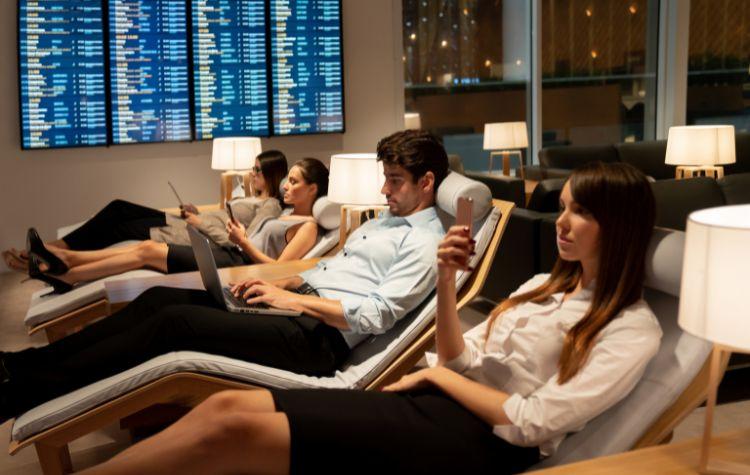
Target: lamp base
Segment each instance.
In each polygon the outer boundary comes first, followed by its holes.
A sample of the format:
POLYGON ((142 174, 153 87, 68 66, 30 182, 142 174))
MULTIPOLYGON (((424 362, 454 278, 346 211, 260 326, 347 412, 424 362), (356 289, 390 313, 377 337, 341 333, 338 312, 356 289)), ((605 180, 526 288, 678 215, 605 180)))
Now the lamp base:
POLYGON ((710 454, 714 409, 716 405, 716 400, 717 392, 721 377, 733 348, 728 347, 718 344, 714 344, 710 360, 708 394, 705 411, 704 431, 702 440, 698 471, 702 474, 715 474, 719 475, 742 474, 746 474, 750 473, 750 466, 740 463, 723 460, 718 457, 711 458, 710 454))
POLYGON ((387 205, 342 205, 341 208, 340 235, 338 249, 342 248, 348 236, 362 224, 370 219, 376 218, 380 213, 389 209, 387 205))
POLYGON ((221 173, 220 192, 220 199, 219 203, 220 209, 224 209, 227 201, 231 200, 232 197, 234 177, 243 177, 243 182, 245 189, 245 196, 251 196, 249 193, 248 187, 250 183, 249 172, 245 171, 226 171, 221 173))
POLYGON ((723 166, 713 166, 707 165, 705 166, 677 166, 675 175, 676 179, 683 179, 697 177, 701 176, 712 177, 716 179, 723 178, 724 174, 723 166))
POLYGON ((523 157, 520 151, 516 150, 512 151, 494 151, 490 153, 489 164, 489 173, 491 174, 493 170, 493 163, 495 155, 502 155, 502 174, 506 176, 510 176, 510 155, 513 154, 518 156, 519 170, 520 177, 525 180, 525 174, 523 161, 523 157))

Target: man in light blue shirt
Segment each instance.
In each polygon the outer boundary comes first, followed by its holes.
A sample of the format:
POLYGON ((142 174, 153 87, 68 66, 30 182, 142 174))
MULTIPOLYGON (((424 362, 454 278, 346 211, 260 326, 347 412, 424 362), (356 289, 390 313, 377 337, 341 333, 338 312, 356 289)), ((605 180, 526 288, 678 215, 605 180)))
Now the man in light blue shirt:
POLYGON ((353 232, 337 255, 300 275, 270 283, 251 279, 236 286, 236 292, 245 296, 249 303, 263 302, 274 307, 296 310, 325 324, 340 330, 348 347, 352 348, 370 335, 384 333, 425 299, 434 288, 436 249, 444 231, 436 213, 435 202, 436 189, 448 172, 447 157, 438 141, 427 133, 418 131, 404 131, 385 138, 378 145, 378 159, 383 161, 386 180, 382 190, 386 196, 389 208, 384 217, 369 221, 353 232))

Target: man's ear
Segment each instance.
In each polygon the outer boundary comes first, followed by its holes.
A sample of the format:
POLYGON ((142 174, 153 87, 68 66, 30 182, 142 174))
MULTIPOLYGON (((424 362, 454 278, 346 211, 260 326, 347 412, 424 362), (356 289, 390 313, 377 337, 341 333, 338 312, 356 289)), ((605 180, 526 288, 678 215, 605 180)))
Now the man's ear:
POLYGON ((435 193, 435 174, 431 171, 427 171, 420 180, 422 181, 421 186, 424 192, 435 193))

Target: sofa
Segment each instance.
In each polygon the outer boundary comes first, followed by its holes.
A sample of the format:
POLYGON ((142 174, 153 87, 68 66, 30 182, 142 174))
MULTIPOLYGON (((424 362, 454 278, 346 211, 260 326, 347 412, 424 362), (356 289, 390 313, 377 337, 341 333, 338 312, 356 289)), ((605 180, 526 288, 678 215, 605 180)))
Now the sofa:
MULTIPOLYGON (((481 295, 493 305, 506 297, 524 282, 537 273, 550 271, 557 257, 555 222, 560 191, 565 179, 549 179, 540 182, 531 198, 527 209, 514 209, 484 289, 481 295)), ((684 231, 688 215, 695 210, 719 206, 750 203, 750 173, 736 173, 717 180, 704 177, 682 180, 668 179, 651 182, 656 204, 656 226, 684 231)))
MULTIPOLYGON (((631 164, 656 180, 675 178, 675 167, 664 163, 666 151, 666 140, 655 140, 630 143, 622 143, 611 145, 579 146, 564 146, 548 147, 539 151, 539 166, 526 166, 526 174, 527 178, 538 180, 549 178, 555 178, 568 176, 574 168, 583 163, 596 160, 607 162, 621 161, 631 164)), ((740 133, 735 134, 736 163, 724 167, 725 175, 750 172, 750 133, 740 133)))

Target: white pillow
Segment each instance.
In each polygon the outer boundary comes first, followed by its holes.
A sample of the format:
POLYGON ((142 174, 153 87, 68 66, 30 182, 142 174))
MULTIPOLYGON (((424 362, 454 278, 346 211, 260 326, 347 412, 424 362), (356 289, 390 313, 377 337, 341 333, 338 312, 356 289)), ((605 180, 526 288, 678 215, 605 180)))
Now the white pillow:
POLYGON ((330 201, 325 195, 317 199, 313 205, 312 214, 315 219, 320 226, 327 230, 337 229, 340 225, 340 211, 341 205, 330 201))
POLYGON ((439 186, 436 197, 437 206, 444 211, 455 217, 457 208, 457 201, 459 197, 472 198, 474 203, 473 208, 473 221, 483 218, 492 209, 492 195, 488 186, 480 182, 476 181, 454 172, 450 172, 439 186))

